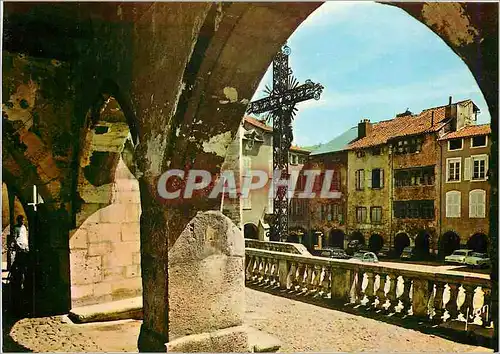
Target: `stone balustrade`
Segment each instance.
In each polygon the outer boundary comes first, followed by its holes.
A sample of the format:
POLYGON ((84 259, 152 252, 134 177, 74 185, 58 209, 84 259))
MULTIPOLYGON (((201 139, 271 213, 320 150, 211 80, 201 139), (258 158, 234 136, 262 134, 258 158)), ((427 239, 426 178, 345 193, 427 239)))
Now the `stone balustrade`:
POLYGON ((491 282, 488 274, 460 273, 452 270, 438 271, 433 267, 423 266, 424 270, 418 270, 416 265, 405 265, 404 270, 401 264, 393 263, 368 263, 356 260, 341 260, 251 248, 245 250, 245 282, 264 287, 273 287, 293 291, 301 296, 319 297, 346 306, 404 318, 411 317, 426 321, 432 325, 439 325, 452 319, 489 328, 493 325, 490 313, 491 303, 491 282))
POLYGON ((251 239, 245 239, 245 248, 250 248, 281 252, 287 253, 307 255, 311 255, 310 253, 304 245, 297 243, 277 242, 267 241, 263 241, 251 239))

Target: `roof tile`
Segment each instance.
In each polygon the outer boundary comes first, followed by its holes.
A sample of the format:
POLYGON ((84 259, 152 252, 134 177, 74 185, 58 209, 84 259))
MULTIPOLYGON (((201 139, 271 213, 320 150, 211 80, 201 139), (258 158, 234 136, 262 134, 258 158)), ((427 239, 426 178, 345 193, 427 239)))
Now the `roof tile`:
POLYGON ((438 140, 446 140, 454 138, 469 137, 477 136, 482 135, 487 135, 491 133, 491 129, 490 124, 485 124, 481 125, 473 125, 465 127, 457 131, 451 132, 445 135, 438 140))

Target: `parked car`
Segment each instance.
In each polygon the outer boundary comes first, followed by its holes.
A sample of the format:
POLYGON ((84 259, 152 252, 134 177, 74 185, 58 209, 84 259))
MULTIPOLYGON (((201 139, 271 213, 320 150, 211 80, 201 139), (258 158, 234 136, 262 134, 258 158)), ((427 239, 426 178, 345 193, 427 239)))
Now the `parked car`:
POLYGON ((472 267, 485 268, 489 267, 490 263, 490 259, 487 254, 483 253, 474 252, 465 258, 465 264, 472 267))
POLYGON ((353 259, 360 260, 364 262, 376 263, 378 260, 377 256, 372 252, 356 252, 353 257, 353 259))
POLYGON ((386 258, 390 256, 391 252, 390 247, 384 246, 377 252, 376 253, 377 257, 380 258, 386 258))
POLYGON ((360 240, 353 240, 349 242, 346 249, 347 254, 353 255, 354 254, 359 251, 362 246, 359 241, 360 240))
POLYGON ((405 247, 402 252, 400 256, 401 259, 404 260, 413 260, 416 258, 415 251, 413 247, 405 247))
POLYGON ((314 255, 322 257, 325 257, 335 259, 347 259, 351 258, 343 249, 337 248, 327 248, 325 249, 317 250, 314 255))
POLYGON ((445 262, 448 263, 452 263, 465 264, 465 261, 467 257, 471 255, 474 251, 469 249, 460 249, 455 251, 450 255, 445 257, 445 262))

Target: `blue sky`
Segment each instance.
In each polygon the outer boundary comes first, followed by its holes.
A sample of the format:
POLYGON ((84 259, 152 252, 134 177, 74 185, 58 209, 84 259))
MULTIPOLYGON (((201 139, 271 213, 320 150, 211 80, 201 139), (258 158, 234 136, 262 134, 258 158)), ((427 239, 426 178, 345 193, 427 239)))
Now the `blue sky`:
MULTIPOLYGON (((320 100, 303 102, 297 105, 298 111, 294 125, 294 143, 303 146, 327 142, 366 117, 373 122, 390 119, 407 108, 415 114, 428 107, 446 105, 450 95, 454 101, 471 98, 481 110, 477 123, 490 123, 490 117, 485 100, 471 73, 459 57, 436 35, 425 26, 398 8, 371 2, 357 2, 331 1, 324 4, 304 21, 288 40, 291 51, 289 65, 301 85, 307 79, 321 83, 325 88, 320 100)), ((263 97, 265 85, 272 85, 271 66, 263 78, 252 100, 263 97)))

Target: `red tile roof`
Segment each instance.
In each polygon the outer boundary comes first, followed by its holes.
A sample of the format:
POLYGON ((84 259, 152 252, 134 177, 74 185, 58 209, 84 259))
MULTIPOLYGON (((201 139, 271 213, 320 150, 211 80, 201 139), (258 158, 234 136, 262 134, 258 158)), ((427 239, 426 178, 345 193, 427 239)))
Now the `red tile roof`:
POLYGON ((297 152, 310 154, 312 152, 309 150, 305 149, 298 146, 296 146, 292 145, 289 150, 291 151, 295 151, 297 152))
POLYGON ((270 132, 274 130, 273 129, 272 127, 257 119, 253 117, 248 116, 244 116, 244 121, 254 126, 270 132))
POLYGON ((444 125, 445 117, 445 112, 446 106, 426 110, 417 115, 412 115, 394 118, 394 119, 373 123, 371 132, 369 132, 368 136, 355 141, 347 146, 347 150, 357 149, 370 147, 385 144, 389 140, 393 138, 419 134, 437 131, 444 125), (434 112, 434 117, 432 117, 432 112, 434 112))
POLYGON ((451 132, 445 135, 438 140, 445 140, 454 138, 469 137, 477 136, 482 135, 487 135, 491 133, 491 129, 490 124, 485 124, 481 125, 474 125, 465 127, 457 131, 451 132))

